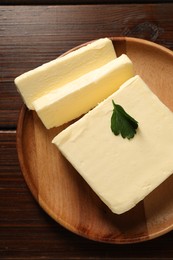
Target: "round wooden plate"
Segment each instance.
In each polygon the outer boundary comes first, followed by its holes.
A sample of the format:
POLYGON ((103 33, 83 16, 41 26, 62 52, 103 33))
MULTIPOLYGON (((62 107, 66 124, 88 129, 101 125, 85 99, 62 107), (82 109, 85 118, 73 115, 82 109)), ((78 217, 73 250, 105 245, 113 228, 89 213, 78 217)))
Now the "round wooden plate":
MULTIPOLYGON (((69 230, 77 234, 96 241, 111 243, 131 243, 145 241, 159 236, 173 229, 173 175, 168 179, 141 202, 131 210, 121 215, 113 214, 96 195, 82 178, 51 142, 54 136, 67 126, 67 125, 49 130, 45 129, 34 111, 29 111, 24 105, 19 116, 17 132, 17 146, 20 165, 25 179, 33 195, 41 206, 52 218, 69 230)), ((173 111, 173 52, 163 47, 145 40, 123 37, 119 38, 113 37, 112 40, 118 56, 125 52, 133 62, 136 74, 140 75, 150 87, 155 94, 173 111)))

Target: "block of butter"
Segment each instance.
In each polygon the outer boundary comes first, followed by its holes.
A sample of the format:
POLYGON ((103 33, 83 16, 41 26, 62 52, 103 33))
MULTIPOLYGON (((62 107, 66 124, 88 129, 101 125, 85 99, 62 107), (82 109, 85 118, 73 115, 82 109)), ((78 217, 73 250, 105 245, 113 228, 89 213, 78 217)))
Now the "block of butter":
POLYGON ((52 127, 58 126, 78 117, 87 112, 110 95, 115 91, 128 79, 134 75, 132 61, 124 54, 119 57, 111 61, 105 65, 82 76, 74 81, 72 81, 60 88, 55 89, 47 94, 34 101, 33 105, 38 115, 44 124, 48 129, 52 127))
POLYGON ((71 52, 64 56, 58 58, 21 75, 15 79, 15 83, 24 101, 29 109, 33 109, 33 101, 43 95, 47 93, 52 89, 60 87, 69 82, 74 80, 82 75, 100 67, 112 60, 116 58, 116 54, 111 40, 107 38, 102 38, 76 50, 71 52))
POLYGON ((96 193, 114 213, 120 214, 128 211, 152 191, 173 173, 173 114, 151 91, 141 78, 137 75, 123 84, 121 88, 80 119, 56 136, 52 141, 76 169, 96 193), (128 114, 138 121, 139 125, 136 134, 133 139, 123 139, 120 135, 116 136, 111 132, 110 123, 113 109, 112 100, 123 107, 128 114))

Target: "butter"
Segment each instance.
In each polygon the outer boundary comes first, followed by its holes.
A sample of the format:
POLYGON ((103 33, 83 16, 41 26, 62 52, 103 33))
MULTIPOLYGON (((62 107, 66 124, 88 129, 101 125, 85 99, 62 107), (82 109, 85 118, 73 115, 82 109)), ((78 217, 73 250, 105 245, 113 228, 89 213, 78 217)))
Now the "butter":
POLYGON ((43 95, 54 89, 62 86, 76 79, 84 74, 96 69, 102 66, 112 60, 116 58, 116 54, 111 40, 107 38, 103 38, 95 41, 87 45, 69 53, 67 55, 58 58, 21 75, 15 79, 15 84, 23 99, 29 109, 33 109, 33 101, 37 99, 43 95))
POLYGON ((172 174, 173 170, 173 162, 172 158, 173 152, 173 113, 155 96, 144 82, 139 76, 135 76, 123 84, 120 89, 114 93, 75 123, 71 125, 55 137, 52 141, 76 169, 106 205, 115 213, 120 214, 126 212, 132 208, 172 174), (110 122, 113 108, 112 103, 112 98, 115 103, 119 104, 134 118, 139 122, 137 133, 133 139, 129 140, 113 134, 110 128, 110 122))
POLYGON ((115 91, 128 79, 134 75, 132 61, 131 63, 130 59, 124 54, 119 57, 111 61, 105 65, 84 75, 76 80, 69 83, 60 88, 55 89, 47 94, 34 101, 33 105, 38 115, 44 124, 48 129, 52 127, 58 126, 78 117, 87 112, 92 108, 102 101, 115 91))

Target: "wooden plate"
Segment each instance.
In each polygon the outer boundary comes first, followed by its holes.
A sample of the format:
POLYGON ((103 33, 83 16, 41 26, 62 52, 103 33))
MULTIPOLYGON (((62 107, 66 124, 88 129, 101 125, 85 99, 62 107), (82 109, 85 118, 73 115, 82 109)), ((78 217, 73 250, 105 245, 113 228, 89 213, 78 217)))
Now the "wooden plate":
MULTIPOLYGON (((173 229, 173 175, 168 179, 135 207, 128 212, 121 215, 113 214, 101 201, 82 178, 61 154, 51 142, 54 136, 67 126, 46 130, 35 113, 23 106, 19 117, 17 133, 17 146, 20 165, 25 179, 33 195, 44 210, 55 220, 69 230, 77 234, 96 241, 111 243, 131 243, 148 240, 159 236, 173 229)), ((123 38, 112 38, 117 54, 126 53, 133 62, 136 74, 139 74, 162 101, 173 111, 173 55, 172 51, 153 43, 138 39, 121 37, 123 38)))

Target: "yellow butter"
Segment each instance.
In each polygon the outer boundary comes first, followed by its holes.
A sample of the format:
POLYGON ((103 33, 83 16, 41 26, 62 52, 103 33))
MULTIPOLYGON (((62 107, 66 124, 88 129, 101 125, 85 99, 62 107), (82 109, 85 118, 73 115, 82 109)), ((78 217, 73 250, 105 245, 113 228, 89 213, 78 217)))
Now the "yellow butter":
POLYGON ((68 127, 53 139, 53 142, 103 201, 114 213, 121 214, 131 209, 173 173, 173 162, 172 158, 173 152, 173 113, 155 96, 144 82, 139 76, 135 76, 124 83, 122 87, 75 123, 68 127), (113 134, 111 130, 110 125, 113 107, 112 102, 112 98, 116 104, 120 104, 130 115, 138 121, 139 125, 137 133, 133 139, 129 140, 113 134))
POLYGON ((62 86, 67 83, 76 79, 84 74, 89 72, 102 66, 108 62, 116 58, 116 54, 111 40, 107 38, 103 38, 95 41, 87 45, 54 60, 44 64, 35 69, 32 70, 21 75, 15 79, 15 84, 23 99, 29 109, 33 109, 33 101, 37 99, 51 90, 62 86))
POLYGON ((33 105, 38 115, 47 129, 61 125, 78 117, 87 112, 114 92, 128 79, 134 75, 132 62, 128 57, 124 54, 119 57, 111 61, 105 65, 96 70, 94 70, 71 82, 70 82, 62 87, 54 90, 34 101, 33 105))

